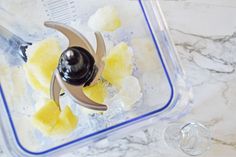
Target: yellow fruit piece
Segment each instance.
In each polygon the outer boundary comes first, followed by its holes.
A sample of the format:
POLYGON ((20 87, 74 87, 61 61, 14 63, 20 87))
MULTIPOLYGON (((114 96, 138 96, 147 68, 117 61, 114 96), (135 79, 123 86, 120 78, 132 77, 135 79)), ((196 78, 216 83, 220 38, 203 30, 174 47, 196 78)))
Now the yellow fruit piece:
POLYGON ((59 43, 56 39, 52 38, 49 38, 44 40, 37 43, 31 47, 29 49, 30 52, 26 52, 30 54, 28 58, 28 60, 24 67, 29 84, 35 89, 44 93, 48 96, 49 92, 50 84, 53 73, 56 68, 62 51, 61 50, 59 43))
POLYGON ((107 91, 105 85, 102 81, 98 81, 95 85, 91 86, 83 87, 83 91, 86 96, 92 100, 98 103, 104 103, 104 101, 107 95, 107 91))
POLYGON ((64 135, 68 134, 74 130, 76 128, 78 121, 77 117, 74 115, 69 106, 66 106, 62 112, 60 112, 59 108, 56 103, 52 100, 47 100, 49 101, 46 101, 44 106, 37 111, 33 117, 33 123, 36 128, 40 130, 43 134, 48 135, 64 135))
POLYGON ((104 61, 105 63, 104 69, 102 74, 103 78, 112 84, 112 85, 119 86, 120 82, 123 78, 132 74, 132 60, 133 52, 131 51, 126 43, 122 42, 110 50, 110 53, 106 56, 104 61))
POLYGON ((56 124, 58 120, 59 114, 60 116, 60 111, 56 103, 52 100, 48 100, 42 108, 37 112, 35 114, 33 117, 33 123, 35 127, 45 134, 48 135, 56 124))
POLYGON ((154 70, 161 69, 161 68, 158 63, 156 50, 154 46, 153 42, 151 39, 143 38, 135 38, 131 41, 132 47, 133 49, 135 53, 134 52, 135 63, 137 67, 142 73, 149 72, 153 72, 154 70), (147 63, 148 60, 148 65, 147 63))
POLYGON ((26 76, 26 77, 28 81, 35 90, 38 90, 46 94, 47 95, 51 94, 50 93, 50 92, 49 88, 40 83, 34 76, 33 74, 29 69, 27 65, 24 65, 24 69, 26 76))
POLYGON ((56 124, 50 133, 50 135, 66 135, 73 131, 76 127, 78 122, 78 119, 72 112, 71 110, 67 105, 64 110, 60 113, 59 118, 56 124))
POLYGON ((103 31, 112 32, 119 28, 121 25, 121 21, 119 17, 118 12, 115 7, 111 6, 106 6, 104 7, 99 9, 89 18, 88 22, 88 26, 95 31, 103 31))

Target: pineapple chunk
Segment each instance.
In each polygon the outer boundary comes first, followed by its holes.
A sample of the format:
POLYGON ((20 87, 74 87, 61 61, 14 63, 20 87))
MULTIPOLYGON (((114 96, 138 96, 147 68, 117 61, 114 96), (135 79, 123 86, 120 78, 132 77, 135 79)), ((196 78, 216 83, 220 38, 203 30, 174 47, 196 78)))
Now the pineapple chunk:
POLYGON ((122 42, 110 50, 110 53, 106 56, 104 61, 105 63, 104 69, 102 75, 104 79, 111 83, 111 84, 119 87, 121 81, 124 77, 129 76, 132 74, 132 60, 133 52, 131 51, 126 43, 122 42))
POLYGON ((33 117, 33 123, 35 127, 45 134, 48 135, 56 124, 58 120, 59 114, 60 116, 60 111, 58 106, 57 105, 53 100, 48 100, 43 107, 37 112, 35 114, 33 117))
POLYGON ((142 73, 148 72, 152 72, 158 69, 162 69, 158 63, 157 59, 157 55, 156 50, 154 46, 153 42, 151 39, 143 38, 134 38, 131 42, 134 52, 134 56, 136 65, 137 67, 141 72, 142 73), (148 60, 148 64, 147 62, 148 60))
POLYGON ((29 49, 29 55, 27 63, 24 65, 24 69, 26 74, 27 79, 30 85, 35 89, 42 92, 48 96, 49 92, 50 84, 53 73, 57 66, 61 53, 61 49, 59 44, 57 40, 53 38, 49 38, 44 40, 37 43, 31 47, 29 49))
POLYGON ((73 131, 76 127, 78 122, 78 119, 72 112, 71 110, 67 105, 64 110, 60 113, 59 118, 56 124, 50 133, 50 135, 66 135, 73 131))
POLYGON ((26 65, 24 65, 24 68, 23 66, 26 76, 26 77, 28 81, 35 90, 38 90, 46 94, 47 95, 49 95, 50 92, 48 87, 45 86, 38 81, 34 76, 30 69, 31 68, 26 65))
POLYGON ((107 95, 107 89, 106 91, 105 83, 101 82, 103 81, 98 81, 95 85, 91 86, 83 87, 83 91, 86 96, 97 103, 104 103, 105 99, 107 95))
POLYGON ((74 130, 76 128, 78 121, 77 117, 73 114, 69 106, 66 106, 64 110, 61 113, 56 103, 52 100, 48 100, 42 108, 37 112, 35 114, 33 117, 33 123, 36 128, 40 130, 43 134, 48 135, 64 135, 68 134, 74 130))
POLYGON ((121 21, 118 14, 117 10, 112 6, 106 6, 104 7, 99 9, 90 17, 88 22, 88 26, 95 31, 101 31, 112 32, 119 28, 121 25, 121 21))

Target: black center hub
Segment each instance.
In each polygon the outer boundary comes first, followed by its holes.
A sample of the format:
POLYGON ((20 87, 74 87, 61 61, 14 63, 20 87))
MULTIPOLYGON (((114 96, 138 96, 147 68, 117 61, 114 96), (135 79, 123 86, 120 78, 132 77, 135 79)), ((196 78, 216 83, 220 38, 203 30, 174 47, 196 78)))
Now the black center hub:
POLYGON ((95 61, 93 57, 88 51, 83 48, 79 47, 69 47, 69 48, 65 50, 62 54, 60 58, 58 67, 59 73, 62 79, 66 82, 73 85, 82 85, 86 86, 90 84, 93 80, 95 77, 98 70, 98 69, 95 64, 95 61))

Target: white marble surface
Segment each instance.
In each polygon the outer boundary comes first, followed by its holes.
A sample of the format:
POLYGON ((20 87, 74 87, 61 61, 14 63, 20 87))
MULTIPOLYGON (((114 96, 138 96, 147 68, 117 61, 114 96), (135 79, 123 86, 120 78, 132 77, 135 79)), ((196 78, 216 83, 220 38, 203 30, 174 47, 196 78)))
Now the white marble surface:
MULTIPOLYGON (((224 156, 231 157, 236 157, 236 105, 236 74, 235 70, 236 66, 236 17, 236 0, 160 0, 161 5, 179 54, 190 83, 193 87, 194 99, 194 105, 191 113, 179 121, 197 120, 208 125, 212 134, 212 146, 210 150, 201 156, 210 157, 220 157, 224 156)), ((185 157, 183 153, 172 149, 165 145, 163 141, 162 132, 159 125, 157 125, 115 141, 111 143, 101 142, 95 145, 82 149, 64 156, 69 157, 133 157, 185 157)), ((0 150, 0 157, 6 156, 0 150)))

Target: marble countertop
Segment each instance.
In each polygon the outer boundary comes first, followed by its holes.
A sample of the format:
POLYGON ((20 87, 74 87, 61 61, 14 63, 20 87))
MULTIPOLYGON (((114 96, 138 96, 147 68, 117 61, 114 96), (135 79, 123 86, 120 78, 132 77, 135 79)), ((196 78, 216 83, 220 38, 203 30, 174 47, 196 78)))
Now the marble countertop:
MULTIPOLYGON (((220 157, 224 156, 231 157, 236 157, 236 104, 236 71, 236 18, 233 17, 236 15, 236 0, 216 0, 212 1, 200 0, 159 0, 170 29, 171 34, 178 51, 183 67, 186 72, 188 80, 193 87, 194 101, 194 105, 192 111, 179 121, 186 122, 191 120, 195 120, 205 124, 210 128, 212 135, 212 145, 210 150, 202 155, 204 157, 220 157)), ((160 129, 160 125, 157 125, 112 142, 113 143, 100 142, 95 145, 84 148, 70 154, 63 156, 68 157, 122 157, 182 157, 186 156, 181 152, 171 148, 164 144, 163 137, 160 129)), ((5 157, 4 153, 0 149, 0 157, 5 157)))

